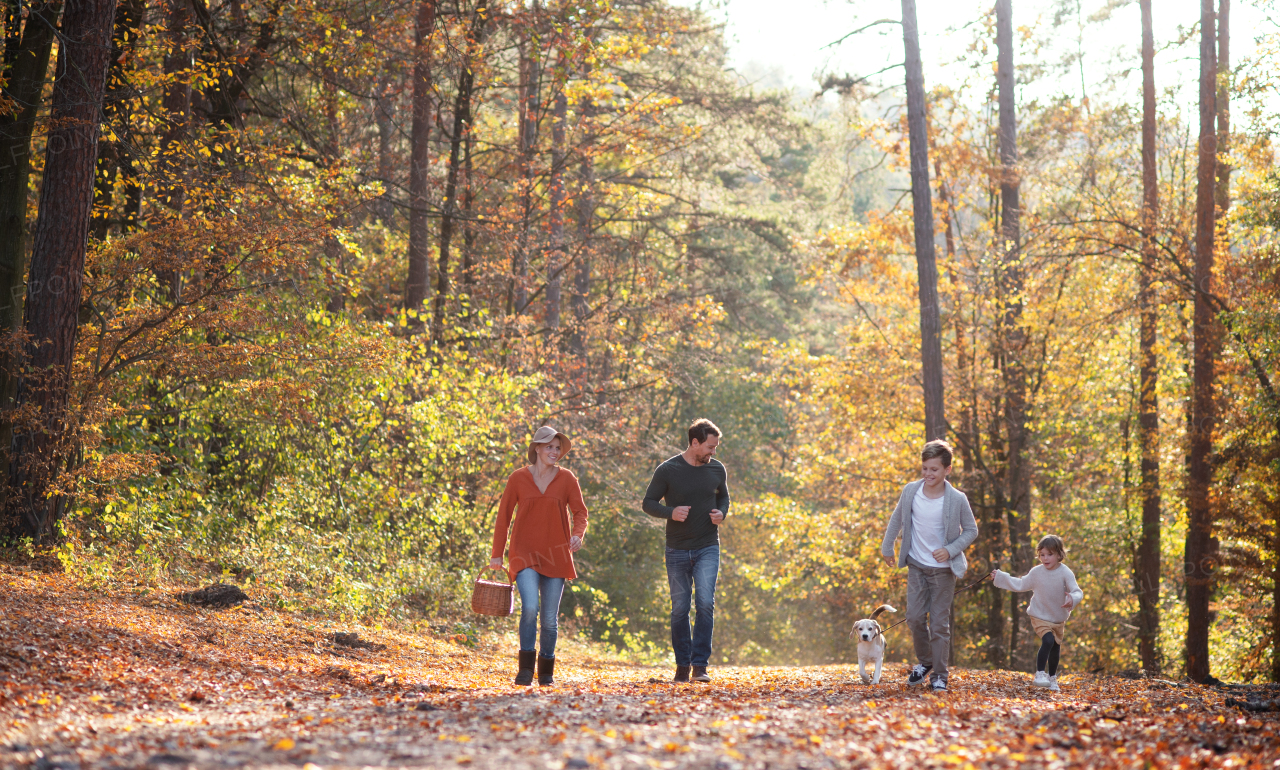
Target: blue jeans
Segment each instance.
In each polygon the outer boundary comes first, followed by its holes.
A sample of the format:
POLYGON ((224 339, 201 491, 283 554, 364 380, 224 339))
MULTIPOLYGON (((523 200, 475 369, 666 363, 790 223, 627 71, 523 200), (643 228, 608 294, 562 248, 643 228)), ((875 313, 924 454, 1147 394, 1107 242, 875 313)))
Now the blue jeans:
POLYGON ((560 603, 566 582, 564 578, 545 577, 531 567, 517 573, 515 582, 521 601, 521 611, 519 625, 520 651, 533 651, 538 632, 539 616, 541 621, 541 644, 538 651, 542 658, 553 658, 558 636, 558 616, 560 603))
POLYGON ((719 544, 697 549, 685 550, 666 548, 665 559, 672 602, 671 621, 672 645, 677 666, 707 666, 712 650, 712 637, 714 622, 714 597, 719 564, 719 544), (692 603, 695 607, 695 623, 691 633, 689 616, 692 603))

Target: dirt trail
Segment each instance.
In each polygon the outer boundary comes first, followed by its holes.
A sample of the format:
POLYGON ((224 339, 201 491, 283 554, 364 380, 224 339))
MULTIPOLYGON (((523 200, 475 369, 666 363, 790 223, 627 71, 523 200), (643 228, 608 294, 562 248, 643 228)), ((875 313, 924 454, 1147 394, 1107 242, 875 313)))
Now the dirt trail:
POLYGON ((895 766, 966 767, 1280 767, 1280 714, 1248 714, 1223 705, 1228 694, 1218 689, 1101 677, 1065 676, 1061 694, 1032 689, 1024 674, 963 670, 953 672, 952 692, 940 697, 903 687, 903 667, 891 666, 879 687, 860 684, 854 667, 714 668, 711 686, 650 683, 670 672, 591 658, 579 647, 563 649, 555 687, 523 689, 511 686, 511 657, 483 645, 474 650, 446 638, 364 629, 244 606, 230 610, 196 610, 165 596, 105 595, 75 587, 64 576, 0 572, 0 766, 47 768, 397 767, 590 768, 803 768, 895 766), (353 630, 381 649, 333 645, 333 632, 353 630))

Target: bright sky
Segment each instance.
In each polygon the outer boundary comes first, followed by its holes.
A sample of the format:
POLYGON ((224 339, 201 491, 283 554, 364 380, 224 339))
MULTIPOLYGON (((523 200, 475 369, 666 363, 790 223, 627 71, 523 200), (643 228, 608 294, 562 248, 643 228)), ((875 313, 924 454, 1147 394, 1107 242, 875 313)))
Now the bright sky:
MULTIPOLYGON (((730 65, 763 86, 791 86, 806 91, 813 89, 820 73, 866 75, 903 60, 901 30, 897 24, 877 26, 835 47, 825 47, 848 32, 881 18, 900 19, 900 3, 892 0, 674 0, 686 6, 701 6, 712 18, 726 23, 726 36, 730 46, 730 65)), ((1013 0, 1015 26, 1033 26, 1038 36, 1050 39, 1052 61, 1074 52, 1083 37, 1084 87, 1094 99, 1113 89, 1139 96, 1140 12, 1136 0, 1113 11, 1105 21, 1090 22, 1109 0, 1013 0), (1066 21, 1054 31, 1054 11, 1066 7, 1066 21), (1127 78, 1118 74, 1134 67, 1127 78)), ((994 5, 993 0, 917 0, 926 87, 939 82, 956 83, 974 74, 965 50, 982 30, 983 17, 994 5)), ((1195 102, 1197 41, 1178 46, 1169 45, 1199 22, 1198 0, 1155 0, 1153 15, 1157 50, 1156 77, 1159 91, 1177 85, 1179 103, 1195 102)), ((1259 35, 1276 34, 1280 29, 1268 15, 1244 0, 1232 2, 1232 65, 1254 52, 1259 35)), ((1079 65, 1066 65, 1055 89, 1079 96, 1082 88, 1079 65)), ((901 69, 880 75, 884 84, 901 83, 901 69)), ((988 58, 994 62, 994 40, 988 58)))

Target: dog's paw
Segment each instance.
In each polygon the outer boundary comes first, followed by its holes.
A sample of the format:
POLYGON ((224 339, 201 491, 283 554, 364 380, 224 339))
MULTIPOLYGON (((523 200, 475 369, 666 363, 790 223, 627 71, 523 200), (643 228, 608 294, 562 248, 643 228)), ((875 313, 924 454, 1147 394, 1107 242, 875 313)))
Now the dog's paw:
POLYGON ((863 684, 872 684, 872 678, 867 675, 861 675, 860 677, 863 684))

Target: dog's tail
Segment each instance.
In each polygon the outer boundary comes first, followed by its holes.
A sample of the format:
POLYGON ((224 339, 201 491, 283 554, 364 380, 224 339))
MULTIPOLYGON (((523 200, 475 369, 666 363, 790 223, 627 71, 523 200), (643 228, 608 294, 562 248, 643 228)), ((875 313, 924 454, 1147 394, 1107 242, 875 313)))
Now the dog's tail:
POLYGON ((896 612, 896 609, 887 604, 882 604, 871 613, 871 619, 876 619, 883 612, 896 612))

